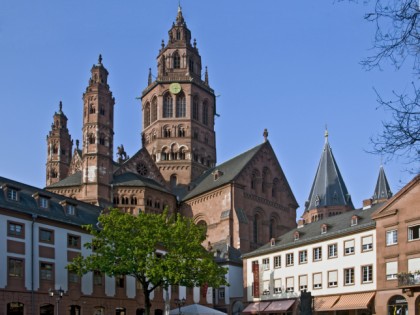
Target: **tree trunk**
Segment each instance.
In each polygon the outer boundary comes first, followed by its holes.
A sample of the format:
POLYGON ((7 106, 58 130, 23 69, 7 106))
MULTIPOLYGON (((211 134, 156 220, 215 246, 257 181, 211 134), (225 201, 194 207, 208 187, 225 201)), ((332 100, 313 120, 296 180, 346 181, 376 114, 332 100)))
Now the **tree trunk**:
POLYGON ((151 293, 150 291, 146 289, 147 290, 143 290, 144 294, 145 308, 145 315, 150 315, 151 304, 150 297, 150 293, 151 293))

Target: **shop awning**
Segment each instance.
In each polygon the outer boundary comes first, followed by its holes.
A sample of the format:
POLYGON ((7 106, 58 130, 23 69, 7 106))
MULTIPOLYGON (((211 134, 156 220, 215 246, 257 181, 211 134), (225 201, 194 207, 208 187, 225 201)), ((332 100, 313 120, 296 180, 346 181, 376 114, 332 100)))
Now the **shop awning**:
POLYGON ((290 300, 283 300, 270 302, 272 303, 266 308, 264 312, 274 313, 277 312, 281 312, 289 310, 291 306, 295 303, 296 300, 292 300, 288 299, 290 300))
POLYGON ((247 313, 256 314, 265 310, 270 303, 271 302, 256 302, 248 305, 242 312, 243 313, 247 313))
POLYGON ((370 302, 375 295, 375 292, 364 292, 366 293, 351 294, 345 295, 341 295, 339 300, 338 301, 331 309, 333 311, 341 310, 360 309, 367 309, 370 302))
POLYGON ((332 306, 334 305, 339 298, 341 296, 337 295, 332 295, 334 296, 330 296, 314 297, 314 305, 315 311, 331 311, 332 306))

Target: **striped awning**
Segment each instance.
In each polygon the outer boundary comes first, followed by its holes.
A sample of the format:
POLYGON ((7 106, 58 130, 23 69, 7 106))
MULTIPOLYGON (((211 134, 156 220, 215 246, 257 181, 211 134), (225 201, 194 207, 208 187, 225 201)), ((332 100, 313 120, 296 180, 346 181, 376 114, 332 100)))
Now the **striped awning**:
POLYGON ((375 292, 366 292, 364 293, 360 293, 344 295, 341 295, 338 301, 332 306, 331 311, 345 310, 356 309, 367 309, 371 300, 375 296, 375 292))
POLYGON ((256 302, 254 303, 250 303, 242 312, 242 313, 246 313, 257 314, 264 311, 270 303, 271 302, 256 302))
POLYGON ((331 296, 328 296, 314 297, 314 307, 315 311, 331 311, 332 306, 333 306, 340 297, 339 295, 335 295, 331 296))

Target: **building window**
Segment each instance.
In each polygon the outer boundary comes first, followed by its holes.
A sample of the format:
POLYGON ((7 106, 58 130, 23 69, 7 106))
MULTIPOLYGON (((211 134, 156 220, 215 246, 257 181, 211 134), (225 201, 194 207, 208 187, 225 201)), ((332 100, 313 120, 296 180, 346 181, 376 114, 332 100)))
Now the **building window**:
POLYGON ((299 276, 299 290, 302 291, 306 291, 308 287, 307 284, 308 280, 307 282, 307 275, 303 275, 299 276))
POLYGON ((125 277, 123 276, 116 276, 116 286, 120 288, 124 288, 125 284, 125 277))
POLYGON ((8 236, 23 238, 24 236, 24 225, 22 224, 8 221, 8 236))
POLYGON ((316 273, 314 274, 313 275, 313 289, 322 289, 322 273, 316 273))
POLYGON ((408 239, 409 241, 416 240, 420 239, 420 225, 414 225, 416 226, 412 226, 408 227, 408 239))
MULTIPOLYGON (((173 55, 173 68, 175 69, 179 69, 180 67, 180 57, 178 53, 176 51, 173 55)), ((177 34, 178 36, 178 31, 177 34)))
POLYGON ((367 237, 362 237, 362 252, 370 251, 373 250, 373 237, 371 236, 365 236, 367 237))
POLYGON ((274 259, 274 268, 281 268, 281 256, 279 255, 280 256, 275 256, 274 259))
POLYGON ((307 250, 302 250, 304 251, 300 251, 299 254, 299 264, 302 264, 307 263, 307 250))
POLYGON ((317 247, 313 249, 313 261, 318 261, 322 260, 322 247, 317 247))
MULTIPOLYGON (((323 234, 327 233, 327 225, 325 224, 324 223, 321 227, 321 234, 323 234)), ((318 219, 315 219, 316 222, 318 219)))
POLYGON ((42 227, 39 231, 39 241, 41 242, 50 243, 54 243, 54 233, 52 230, 42 229, 42 227))
POLYGON ((53 280, 53 264, 49 263, 45 263, 41 262, 40 265, 40 279, 42 280, 46 280, 50 281, 53 280))
POLYGON ((294 241, 300 240, 299 239, 299 233, 297 230, 294 234, 294 241))
POLYGON ((286 278, 286 292, 294 292, 294 277, 288 277, 290 278, 286 278))
POLYGON ((72 235, 69 234, 68 237, 68 247, 72 248, 76 248, 80 249, 80 236, 72 235))
POLYGON ((68 273, 68 279, 69 283, 80 283, 80 277, 76 272, 70 271, 68 273))
POLYGON ((193 99, 193 103, 192 114, 193 117, 191 117, 195 120, 199 120, 199 114, 198 110, 199 106, 199 100, 197 96, 196 95, 193 99))
POLYGON ((253 239, 254 243, 257 243, 258 241, 258 237, 259 229, 258 222, 259 218, 258 214, 256 214, 254 215, 253 226, 253 239))
POLYGON ((185 117, 186 115, 186 99, 184 95, 183 94, 179 94, 176 99, 176 117, 185 117))
POLYGON ((358 224, 358 217, 356 216, 352 216, 351 221, 351 226, 354 226, 358 224))
POLYGON ((398 237, 397 230, 388 230, 390 231, 386 231, 386 244, 387 246, 392 245, 394 245, 398 243, 398 237))
POLYGON ((268 258, 263 258, 262 260, 262 264, 263 270, 269 270, 270 268, 270 259, 268 258))
POLYGON ((163 118, 169 118, 173 116, 173 111, 172 98, 170 94, 169 93, 164 96, 163 113, 163 118))
POLYGON ((367 265, 369 266, 362 266, 362 283, 366 283, 374 281, 373 280, 373 266, 371 265, 367 265))
POLYGON ((225 288, 220 288, 219 287, 218 292, 219 299, 225 299, 225 288))
POLYGON ((354 283, 354 268, 348 268, 344 269, 344 285, 353 285, 354 283))
POLYGON ((389 280, 393 280, 397 279, 398 269, 398 261, 394 261, 392 262, 387 262, 386 265, 386 279, 389 280))
POLYGON ((75 206, 70 204, 69 203, 66 207, 66 214, 69 215, 75 215, 75 206))
POLYGON ((153 122, 157 120, 157 99, 155 96, 152 100, 151 107, 151 122, 153 122))
POLYGON ((7 191, 7 198, 10 200, 17 201, 17 190, 10 188, 8 188, 7 191))
POLYGON ((328 287, 337 287, 338 283, 338 273, 335 269, 335 271, 328 271, 328 287))
POLYGON ((48 199, 44 197, 40 197, 39 200, 39 207, 45 209, 49 208, 48 207, 48 199))
POLYGON ((10 258, 8 260, 8 273, 9 277, 20 278, 24 277, 23 276, 24 264, 22 259, 10 258))
POLYGON ((144 127, 148 127, 150 124, 150 103, 148 103, 150 102, 146 103, 144 111, 144 127))
POLYGON ((282 292, 282 290, 281 279, 274 279, 274 294, 278 294, 282 292))
POLYGON ((93 281, 94 285, 98 285, 101 286, 102 284, 102 275, 100 271, 94 271, 93 274, 93 281))
POLYGON ((355 253, 355 241, 353 240, 348 240, 344 242, 344 255, 350 255, 355 253))
POLYGON ((208 112, 209 112, 208 104, 205 100, 203 103, 203 104, 202 121, 204 125, 208 125, 208 116, 209 116, 208 112))
POLYGON ((287 254, 286 255, 286 266, 292 266, 294 263, 294 255, 293 253, 289 253, 287 254))
POLYGON ((328 245, 328 258, 336 258, 337 256, 337 244, 330 244, 332 245, 328 245))

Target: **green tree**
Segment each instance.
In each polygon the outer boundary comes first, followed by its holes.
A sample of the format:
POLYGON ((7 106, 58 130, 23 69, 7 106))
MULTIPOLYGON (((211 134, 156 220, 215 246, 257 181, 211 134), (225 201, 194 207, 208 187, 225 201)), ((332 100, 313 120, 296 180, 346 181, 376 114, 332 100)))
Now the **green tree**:
POLYGON ((205 285, 216 287, 227 284, 225 279, 226 269, 216 264, 211 254, 201 245, 206 237, 204 229, 194 224, 192 220, 178 215, 168 216, 166 212, 162 214, 147 214, 142 212, 135 216, 121 212, 117 209, 112 209, 109 213, 99 215, 99 229, 93 226, 86 226, 86 228, 93 236, 92 242, 86 243, 85 247, 92 250, 91 255, 84 257, 80 256, 74 259, 68 266, 69 270, 75 271, 81 275, 91 271, 99 271, 109 276, 125 275, 134 277, 142 285, 144 296, 145 314, 149 315, 151 306, 150 294, 158 287, 166 288, 170 285, 178 285, 190 287, 205 285))

